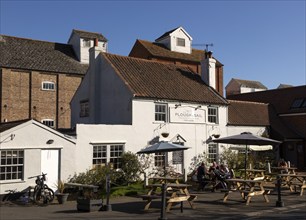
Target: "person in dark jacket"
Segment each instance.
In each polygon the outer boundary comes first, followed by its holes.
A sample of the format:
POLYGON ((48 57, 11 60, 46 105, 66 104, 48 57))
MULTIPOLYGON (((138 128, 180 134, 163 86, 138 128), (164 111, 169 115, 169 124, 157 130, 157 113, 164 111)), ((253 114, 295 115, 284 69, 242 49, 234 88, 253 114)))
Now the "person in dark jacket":
POLYGON ((199 190, 204 190, 205 186, 206 185, 208 180, 205 177, 207 173, 207 171, 204 163, 203 164, 203 161, 197 169, 197 179, 199 183, 198 191, 199 190))

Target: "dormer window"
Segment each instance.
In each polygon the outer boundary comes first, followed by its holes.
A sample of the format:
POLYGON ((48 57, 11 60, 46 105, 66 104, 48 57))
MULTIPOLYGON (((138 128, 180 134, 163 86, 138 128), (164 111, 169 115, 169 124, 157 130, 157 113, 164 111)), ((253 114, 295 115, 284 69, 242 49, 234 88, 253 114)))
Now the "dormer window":
POLYGON ((183 38, 177 38, 177 46, 185 47, 185 39, 183 38))
POLYGON ((91 45, 90 44, 90 40, 88 39, 84 39, 83 42, 83 47, 90 47, 91 45))

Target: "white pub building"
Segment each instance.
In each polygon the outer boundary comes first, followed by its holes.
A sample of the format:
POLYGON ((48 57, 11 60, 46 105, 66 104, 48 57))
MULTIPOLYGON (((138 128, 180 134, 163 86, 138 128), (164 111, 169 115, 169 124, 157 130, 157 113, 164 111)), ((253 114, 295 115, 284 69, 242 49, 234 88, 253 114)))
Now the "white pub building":
MULTIPOLYGON (((77 153, 77 171, 83 171, 101 164, 112 163, 115 168, 120 167, 120 155, 124 152, 130 151, 134 153, 158 141, 163 140, 162 133, 169 133, 167 140, 174 143, 178 143, 188 147, 188 150, 181 152, 168 152, 166 164, 176 167, 177 172, 188 170, 193 158, 204 152, 209 161, 217 160, 221 148, 216 144, 209 141, 214 137, 235 134, 247 131, 257 134, 265 128, 261 126, 253 126, 242 127, 228 126, 228 108, 229 102, 216 91, 214 87, 216 79, 215 69, 216 61, 212 56, 212 52, 207 52, 201 62, 201 74, 197 74, 188 67, 137 58, 121 56, 102 52, 97 46, 90 49, 90 68, 71 102, 72 116, 72 127, 76 126, 77 138, 77 146, 83 150, 77 153)), ((186 41, 185 45, 190 45, 190 35, 179 32, 177 37, 186 41)), ((155 166, 162 165, 162 156, 156 154, 154 160, 155 166)), ((169 39, 175 39, 175 35, 169 39)))

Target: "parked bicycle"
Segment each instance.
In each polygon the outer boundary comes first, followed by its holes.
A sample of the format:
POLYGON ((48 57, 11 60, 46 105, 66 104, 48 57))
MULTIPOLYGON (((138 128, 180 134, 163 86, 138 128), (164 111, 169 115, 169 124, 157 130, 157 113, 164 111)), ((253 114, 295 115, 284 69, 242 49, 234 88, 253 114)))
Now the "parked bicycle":
POLYGON ((40 204, 48 204, 53 201, 54 197, 54 191, 50 188, 49 188, 47 184, 45 184, 47 174, 42 173, 41 175, 40 175, 29 177, 29 179, 36 178, 35 182, 36 184, 34 191, 33 199, 35 203, 40 204))

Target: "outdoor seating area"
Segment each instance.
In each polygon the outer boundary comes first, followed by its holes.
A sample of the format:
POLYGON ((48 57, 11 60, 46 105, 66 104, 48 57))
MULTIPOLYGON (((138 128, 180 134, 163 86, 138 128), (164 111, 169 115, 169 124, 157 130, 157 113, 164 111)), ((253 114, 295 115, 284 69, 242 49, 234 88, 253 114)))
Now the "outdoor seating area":
POLYGON ((229 185, 228 189, 224 190, 225 192, 224 199, 223 197, 223 202, 226 202, 231 192, 236 192, 240 193, 242 199, 246 201, 246 205, 249 205, 251 201, 252 197, 262 195, 264 198, 265 202, 269 202, 268 196, 267 196, 270 192, 271 191, 265 189, 264 186, 264 179, 265 178, 261 177, 260 178, 250 179, 229 179, 225 181, 227 181, 229 185))
POLYGON ((143 195, 140 195, 141 198, 146 201, 145 205, 144 210, 148 210, 153 200, 158 200, 162 201, 162 190, 163 184, 165 185, 166 189, 166 210, 168 213, 173 205, 173 204, 180 203, 181 205, 181 211, 183 211, 183 202, 188 202, 191 208, 194 209, 195 207, 193 202, 197 197, 198 196, 194 194, 190 194, 189 190, 188 188, 192 185, 181 183, 179 183, 179 178, 169 177, 154 177, 150 179, 154 182, 152 183, 147 185, 148 190, 147 194, 143 195))

